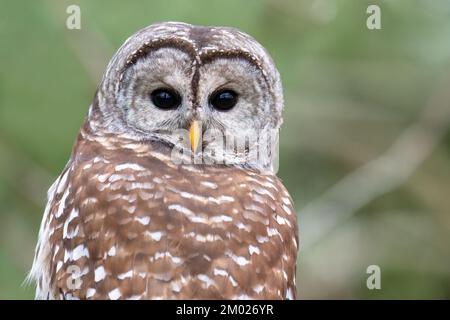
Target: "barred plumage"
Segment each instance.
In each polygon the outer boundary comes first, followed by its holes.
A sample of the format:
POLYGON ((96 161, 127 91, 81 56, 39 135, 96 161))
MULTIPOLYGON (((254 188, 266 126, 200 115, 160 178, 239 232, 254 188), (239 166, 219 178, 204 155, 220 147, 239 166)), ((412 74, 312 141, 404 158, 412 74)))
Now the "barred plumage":
MULTIPOLYGON (((31 275, 37 282, 37 298, 64 299, 275 299, 296 298, 295 269, 298 241, 296 215, 289 194, 273 172, 272 159, 261 161, 236 153, 234 148, 224 151, 228 163, 189 164, 173 162, 173 147, 180 141, 167 135, 167 131, 188 127, 193 119, 200 119, 208 126, 235 131, 251 128, 264 129, 269 124, 277 130, 281 122, 282 97, 278 73, 262 47, 248 36, 232 29, 206 28, 177 23, 164 23, 151 26, 132 36, 112 59, 80 133, 67 166, 49 191, 49 199, 43 219, 31 275), (159 78, 158 83, 167 82, 178 91, 187 90, 178 115, 175 111, 143 110, 141 92, 154 88, 147 77, 159 78), (244 108, 256 101, 255 109, 227 113, 228 120, 222 114, 206 111, 203 94, 231 81, 238 81, 235 90, 239 90, 239 104, 234 108, 244 108), (225 75, 227 79, 208 79, 205 75, 225 75), (233 75, 229 70, 248 70, 243 74, 233 75), (247 86, 247 76, 254 82, 247 86)), ((207 139, 203 147, 215 144, 207 139)))

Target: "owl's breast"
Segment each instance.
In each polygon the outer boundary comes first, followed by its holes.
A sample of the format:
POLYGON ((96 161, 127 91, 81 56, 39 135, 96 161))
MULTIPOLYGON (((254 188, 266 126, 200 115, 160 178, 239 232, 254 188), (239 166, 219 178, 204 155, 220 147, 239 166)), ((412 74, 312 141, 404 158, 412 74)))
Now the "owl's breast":
POLYGON ((57 287, 67 287, 67 266, 74 265, 80 268, 83 286, 71 291, 71 295, 80 297, 149 298, 282 298, 293 295, 297 242, 296 222, 289 196, 276 177, 234 167, 193 165, 175 165, 167 154, 143 149, 137 144, 134 149, 94 148, 95 152, 87 153, 69 168, 66 179, 66 199, 55 202, 55 214, 51 222, 55 230, 51 238, 58 249, 53 248, 54 259, 53 268, 57 287), (56 213, 64 200, 62 213, 56 213))

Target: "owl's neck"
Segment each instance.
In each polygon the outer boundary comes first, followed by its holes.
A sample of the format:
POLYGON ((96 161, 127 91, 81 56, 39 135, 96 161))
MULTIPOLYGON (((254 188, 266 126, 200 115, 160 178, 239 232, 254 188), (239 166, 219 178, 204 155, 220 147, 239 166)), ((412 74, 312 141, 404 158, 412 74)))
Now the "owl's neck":
MULTIPOLYGON (((76 145, 89 145, 94 146, 100 152, 119 150, 132 150, 142 157, 149 157, 159 154, 173 164, 179 166, 189 166, 196 165, 200 167, 207 166, 231 166, 240 168, 251 169, 261 172, 273 174, 276 170, 277 166, 276 149, 273 148, 274 140, 256 141, 251 145, 247 145, 245 149, 240 152, 236 150, 235 145, 229 146, 209 144, 202 146, 196 153, 191 152, 188 141, 182 139, 178 136, 158 134, 149 134, 145 136, 134 136, 119 130, 116 128, 112 131, 105 127, 93 122, 88 117, 85 122, 80 131, 76 145)), ((81 154, 74 149, 73 155, 81 154)))

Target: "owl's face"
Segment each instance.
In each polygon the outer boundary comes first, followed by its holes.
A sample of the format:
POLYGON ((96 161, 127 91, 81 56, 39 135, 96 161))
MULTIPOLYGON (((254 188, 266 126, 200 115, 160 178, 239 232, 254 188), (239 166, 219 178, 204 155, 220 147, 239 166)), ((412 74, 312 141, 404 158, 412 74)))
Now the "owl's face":
POLYGON ((114 87, 113 99, 106 99, 102 109, 100 98, 100 108, 110 121, 115 122, 114 131, 120 128, 128 134, 142 140, 153 138, 165 141, 184 149, 188 141, 193 152, 207 148, 209 153, 229 161, 257 166, 261 160, 247 158, 249 149, 256 148, 260 142, 258 135, 267 135, 270 130, 277 130, 281 122, 282 93, 278 73, 264 49, 252 38, 234 29, 196 27, 185 24, 166 23, 151 26, 139 32, 128 40, 112 60, 108 69, 115 68, 106 72, 103 84, 104 92, 114 87), (168 34, 158 34, 164 29, 172 31, 168 34), (232 143, 244 146, 244 150, 237 148, 232 143), (189 139, 180 139, 184 131, 189 139), (173 29, 177 29, 178 35, 173 33, 173 29), (136 48, 133 52, 129 47, 136 48), (126 59, 120 59, 125 54, 126 59))

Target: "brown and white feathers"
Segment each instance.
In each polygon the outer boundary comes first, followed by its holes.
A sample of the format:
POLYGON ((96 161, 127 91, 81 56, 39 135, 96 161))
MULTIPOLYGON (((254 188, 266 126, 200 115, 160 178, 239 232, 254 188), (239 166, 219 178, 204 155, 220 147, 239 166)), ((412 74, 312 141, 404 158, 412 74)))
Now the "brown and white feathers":
POLYGON ((266 133, 279 130, 283 103, 281 84, 277 70, 266 51, 250 36, 231 28, 199 27, 181 23, 160 23, 144 28, 129 38, 111 60, 74 146, 70 160, 60 176, 50 189, 30 277, 37 282, 36 298, 43 299, 291 299, 296 298, 295 271, 298 242, 296 215, 289 194, 274 173, 274 154, 270 152, 268 157, 249 157, 254 146, 263 146, 272 140, 256 139, 246 145, 244 152, 222 146, 220 140, 205 132, 231 133, 235 139, 251 132, 266 133), (189 129, 193 122, 199 122, 203 138, 200 150, 220 148, 221 152, 208 152, 209 162, 193 163, 173 161, 173 150, 178 147, 184 160, 192 155, 174 131, 189 129), (180 101, 176 108, 160 109, 153 104, 149 94, 162 87, 177 93, 180 101), (228 111, 211 108, 211 95, 224 88, 236 94, 235 105, 228 111))

